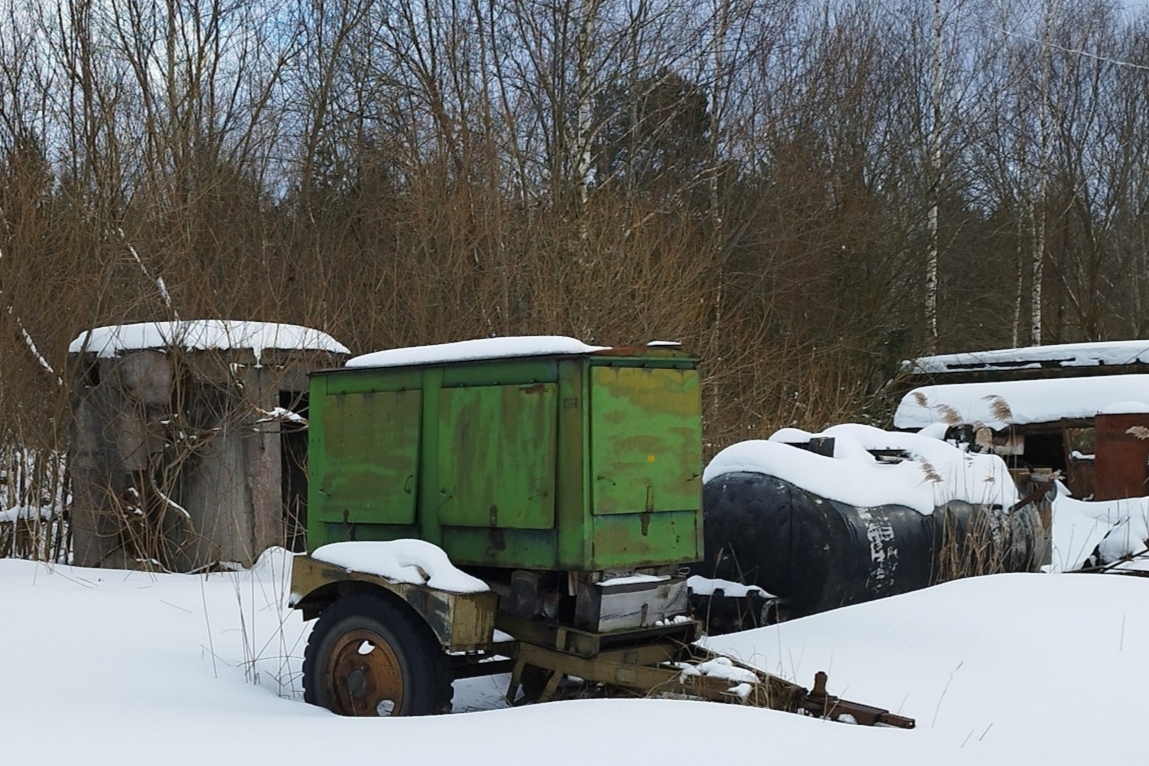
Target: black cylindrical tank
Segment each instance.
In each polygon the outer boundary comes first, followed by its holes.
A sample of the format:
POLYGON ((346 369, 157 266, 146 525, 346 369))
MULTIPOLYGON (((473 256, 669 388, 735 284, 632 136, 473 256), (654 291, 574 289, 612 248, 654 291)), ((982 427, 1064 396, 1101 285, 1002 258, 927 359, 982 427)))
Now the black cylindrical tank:
POLYGON ((704 577, 733 581, 757 586, 779 598, 785 617, 796 617, 919 589, 943 579, 984 572, 962 570, 970 564, 983 569, 996 565, 996 571, 1021 571, 1033 567, 1036 541, 1042 534, 1031 505, 1012 514, 1002 509, 951 501, 928 515, 898 504, 861 508, 821 497, 786 481, 762 473, 738 472, 717 476, 706 484, 703 491, 705 561, 693 571, 704 577))

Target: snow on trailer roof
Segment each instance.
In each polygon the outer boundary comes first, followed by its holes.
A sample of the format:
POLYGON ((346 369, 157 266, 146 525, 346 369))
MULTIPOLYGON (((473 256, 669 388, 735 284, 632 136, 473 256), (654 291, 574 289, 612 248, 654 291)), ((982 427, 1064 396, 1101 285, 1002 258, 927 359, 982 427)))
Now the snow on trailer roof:
POLYGON ((258 360, 265 349, 290 350, 315 350, 348 355, 349 350, 329 335, 318 330, 295 325, 246 321, 220 320, 180 320, 107 326, 83 332, 72 341, 68 353, 94 353, 101 358, 111 358, 126 352, 175 347, 191 350, 212 350, 251 349, 258 360))
POLYGON ((903 362, 903 370, 910 374, 940 374, 978 370, 1007 369, 1033 369, 1057 367, 1086 367, 1149 364, 1149 339, 1105 342, 1059 344, 1031 347, 956 353, 923 357, 903 362))
POLYGON ((705 468, 703 482, 719 481, 723 475, 742 472, 757 473, 775 477, 825 498, 861 508, 900 504, 927 515, 951 500, 1010 507, 1018 501, 1016 487, 1003 460, 998 455, 967 453, 943 441, 944 429, 931 429, 919 434, 891 432, 861 424, 841 424, 814 435, 795 428, 785 428, 772 435, 769 441, 754 440, 737 443, 719 452, 705 468), (814 437, 834 438, 834 457, 823 456, 794 445, 808 442, 814 437), (901 460, 881 460, 869 451, 897 450, 908 456, 901 460))
POLYGON ((587 354, 607 350, 611 347, 588 345, 576 339, 563 336, 515 336, 511 337, 485 338, 442 344, 393 349, 374 352, 352 358, 346 363, 346 367, 389 367, 498 359, 516 357, 587 354))
POLYGON ((900 429, 917 429, 933 424, 980 424, 999 430, 1011 425, 1054 423, 1060 420, 1092 418, 1100 413, 1113 414, 1149 411, 1149 373, 1095 377, 943 384, 916 388, 904 395, 895 412, 894 427, 900 429))

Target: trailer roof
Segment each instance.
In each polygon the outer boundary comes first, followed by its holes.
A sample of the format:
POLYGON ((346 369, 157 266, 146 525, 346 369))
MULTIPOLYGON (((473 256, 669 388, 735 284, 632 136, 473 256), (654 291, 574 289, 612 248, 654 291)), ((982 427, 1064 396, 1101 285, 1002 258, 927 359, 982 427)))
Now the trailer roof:
POLYGON ((346 367, 390 367, 472 361, 519 357, 590 354, 609 350, 610 347, 588 345, 576 339, 563 336, 514 336, 510 337, 485 338, 449 343, 377 351, 352 358, 346 363, 346 367))
POLYGON ((914 429, 937 423, 952 425, 980 423, 998 431, 1008 426, 1058 422, 1063 419, 1088 419, 1100 413, 1117 414, 1149 411, 1149 373, 1092 377, 943 384, 915 388, 903 397, 895 412, 894 427, 901 429, 914 429))
POLYGON ((940 374, 981 370, 1003 370, 1111 366, 1149 364, 1149 340, 1128 340, 1103 342, 1058 344, 1042 346, 955 353, 923 357, 903 362, 903 371, 909 374, 940 374))

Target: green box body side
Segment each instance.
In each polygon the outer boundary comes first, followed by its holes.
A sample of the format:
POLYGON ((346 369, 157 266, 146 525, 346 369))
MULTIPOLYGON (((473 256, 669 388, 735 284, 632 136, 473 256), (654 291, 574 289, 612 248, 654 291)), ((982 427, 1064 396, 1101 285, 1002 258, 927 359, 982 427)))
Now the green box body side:
POLYGON ((650 357, 593 355, 524 358, 396 368, 353 368, 315 373, 310 384, 308 550, 336 541, 418 538, 440 545, 458 565, 569 571, 595 571, 696 561, 702 557, 701 490, 701 421, 699 383, 695 360, 686 354, 664 352, 650 357))

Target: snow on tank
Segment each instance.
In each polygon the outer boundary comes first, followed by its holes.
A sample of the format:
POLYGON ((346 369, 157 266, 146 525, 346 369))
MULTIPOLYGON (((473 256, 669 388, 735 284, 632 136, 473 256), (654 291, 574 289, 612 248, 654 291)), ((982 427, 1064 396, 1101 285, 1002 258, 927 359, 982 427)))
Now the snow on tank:
POLYGON ((777 477, 819 496, 860 508, 899 504, 925 515, 953 500, 1009 508, 1018 501, 1016 486, 1004 461, 996 455, 968 453, 942 440, 944 429, 930 429, 923 433, 898 433, 858 424, 840 424, 815 435, 792 427, 778 431, 768 441, 754 440, 737 443, 719 452, 705 469, 703 480, 706 484, 725 474, 747 472, 777 477), (827 457, 792 445, 809 443, 813 438, 834 438, 834 457, 827 457), (878 457, 873 452, 899 452, 904 458, 878 457))
POLYGON ((1138 497, 1104 501, 1086 501, 1072 498, 1065 486, 1059 483, 1052 505, 1052 557, 1050 572, 1072 571, 1086 567, 1105 567, 1115 569, 1149 571, 1149 497, 1138 497))

